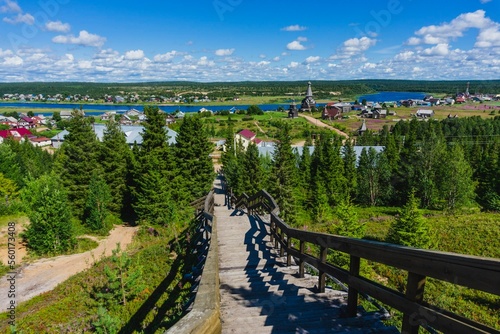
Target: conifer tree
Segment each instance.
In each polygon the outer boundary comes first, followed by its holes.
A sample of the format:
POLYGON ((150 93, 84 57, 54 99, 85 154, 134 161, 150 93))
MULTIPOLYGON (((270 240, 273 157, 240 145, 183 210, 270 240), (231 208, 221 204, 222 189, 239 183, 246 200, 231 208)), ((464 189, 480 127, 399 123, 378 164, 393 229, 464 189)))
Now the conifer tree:
POLYGON ((170 181, 173 174, 173 157, 169 146, 167 143, 167 134, 164 116, 159 111, 158 107, 154 107, 146 106, 144 109, 147 120, 144 125, 143 142, 135 161, 134 182, 134 209, 140 220, 158 224, 169 224, 176 216, 176 207, 173 201, 170 181))
POLYGON ((344 176, 345 176, 348 195, 350 198, 355 197, 356 193, 357 186, 356 155, 352 142, 349 140, 347 140, 343 148, 343 156, 342 154, 344 165, 344 176))
POLYGON ((457 208, 471 203, 475 196, 475 190, 476 184, 472 178, 473 174, 472 169, 468 162, 465 160, 464 153, 460 145, 451 145, 445 156, 445 161, 448 163, 441 165, 441 174, 439 178, 440 182, 440 191, 446 204, 446 209, 453 211, 457 208))
MULTIPOLYGON (((207 134, 203 127, 203 124, 199 116, 184 117, 177 136, 174 152, 176 161, 176 167, 179 169, 176 189, 187 195, 187 200, 191 201, 207 194, 212 185, 214 177, 213 164, 210 155, 212 147, 207 134)), ((180 193, 177 197, 184 196, 180 193)))
POLYGON ((415 192, 413 189, 410 193, 407 203, 399 212, 398 216, 391 224, 387 237, 387 241, 391 243, 420 248, 427 248, 430 244, 431 239, 428 225, 426 221, 422 216, 418 208, 419 199, 415 197, 415 192))
POLYGON ((61 173, 61 179, 68 192, 69 199, 76 217, 83 218, 83 212, 85 203, 87 196, 88 187, 92 175, 100 166, 97 160, 98 156, 98 143, 97 138, 88 119, 85 118, 81 112, 75 110, 73 113, 67 129, 69 132, 57 156, 56 161, 57 168, 61 173))
POLYGON ((38 255, 44 255, 48 254, 53 255, 62 253, 72 248, 75 244, 75 240, 71 222, 71 215, 68 201, 67 194, 60 181, 54 174, 46 174, 35 180, 29 181, 22 193, 22 198, 29 218, 31 223, 24 234, 24 238, 27 243, 28 248, 38 255))
POLYGON ((243 173, 244 190, 247 194, 252 195, 256 194, 258 191, 262 190, 264 182, 264 172, 262 167, 258 149, 255 144, 251 143, 247 148, 243 160, 243 165, 242 169, 243 173))
POLYGON ((122 215, 122 210, 127 193, 127 182, 128 166, 131 155, 131 151, 126 142, 125 136, 118 122, 111 120, 106 125, 106 129, 104 130, 103 141, 100 147, 100 161, 103 171, 103 177, 109 187, 112 199, 109 204, 109 210, 118 216, 122 215))
POLYGON ((85 205, 84 216, 84 223, 89 229, 100 234, 105 235, 110 231, 112 227, 109 223, 108 216, 110 213, 109 207, 112 199, 110 189, 100 174, 94 173, 90 181, 88 193, 85 205))
POLYGON ((292 224, 295 222, 296 208, 296 200, 294 194, 294 190, 298 183, 298 177, 295 162, 296 161, 291 147, 290 126, 288 123, 284 123, 278 133, 278 142, 276 145, 273 155, 273 164, 269 182, 270 184, 270 190, 277 203, 280 208, 282 217, 287 223, 292 224))

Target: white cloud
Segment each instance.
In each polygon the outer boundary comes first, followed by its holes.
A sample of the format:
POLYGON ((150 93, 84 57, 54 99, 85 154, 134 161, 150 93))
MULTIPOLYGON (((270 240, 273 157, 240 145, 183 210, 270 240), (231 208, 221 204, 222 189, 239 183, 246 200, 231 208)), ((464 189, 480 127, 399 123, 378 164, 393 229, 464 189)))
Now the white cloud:
POLYGON ((394 57, 395 60, 400 61, 406 61, 412 59, 415 53, 412 51, 405 51, 398 54, 394 57))
POLYGON ((273 58, 273 61, 277 62, 280 61, 280 57, 278 56, 277 56, 273 58))
POLYGON ((19 66, 23 65, 24 62, 22 58, 16 55, 16 56, 9 57, 5 57, 4 61, 2 64, 2 65, 9 66, 19 66))
POLYGON ((34 18, 31 14, 27 13, 25 14, 19 13, 14 17, 13 18, 5 17, 4 16, 3 21, 10 24, 19 24, 23 23, 28 25, 32 25, 35 23, 35 19, 34 18))
POLYGON ((367 37, 363 37, 361 38, 352 38, 345 41, 341 49, 343 53, 350 54, 357 54, 362 53, 370 48, 370 47, 375 45, 377 41, 376 39, 372 39, 367 37))
POLYGON ((306 50, 306 47, 303 45, 301 43, 298 39, 287 44, 287 46, 286 46, 288 50, 299 51, 306 50))
POLYGON ((21 13, 22 11, 22 10, 16 1, 6 0, 5 1, 5 5, 1 6, 0 8, 0 12, 3 13, 13 12, 16 13, 21 13))
POLYGON ((154 61, 159 62, 169 62, 174 59, 175 56, 180 54, 178 52, 174 50, 163 54, 159 54, 154 56, 154 61))
POLYGON ((288 66, 290 68, 297 68, 299 65, 299 63, 297 62, 292 61, 288 66))
POLYGON ((69 24, 67 23, 63 23, 60 21, 48 21, 45 26, 46 30, 53 32, 60 32, 65 33, 69 32, 71 28, 69 24))
POLYGON ((307 27, 296 24, 297 25, 292 25, 285 27, 280 30, 284 31, 293 32, 298 31, 302 31, 307 30, 307 27))
POLYGON ((463 13, 454 19, 448 22, 437 25, 424 26, 415 32, 418 37, 411 37, 407 43, 408 45, 429 44, 445 44, 458 38, 463 37, 465 31, 472 29, 478 29, 479 31, 475 46, 480 47, 485 47, 496 46, 500 39, 500 24, 485 16, 485 10, 478 10, 474 12, 463 13))
POLYGON ((215 55, 220 56, 229 56, 233 54, 235 50, 234 48, 230 49, 219 49, 215 51, 215 55))
POLYGON ((320 56, 310 56, 305 59, 305 63, 309 64, 312 63, 318 62, 321 58, 320 56))
POLYGON ((106 42, 106 38, 98 35, 89 33, 84 30, 80 31, 78 38, 72 35, 60 35, 56 36, 51 40, 55 43, 62 44, 73 44, 85 46, 100 47, 106 42))
POLYGON ((139 60, 144 58, 145 56, 144 51, 139 49, 137 50, 131 50, 126 52, 124 58, 127 60, 139 60))
POLYGON ((4 49, 0 48, 0 57, 12 56, 13 54, 12 50, 6 49, 8 50, 2 50, 4 49))
POLYGON ((492 25, 491 27, 481 30, 477 38, 475 45, 477 47, 485 48, 489 47, 500 46, 500 25, 496 24, 497 25, 492 25))
POLYGON ((298 36, 297 41, 302 42, 306 42, 308 39, 305 37, 299 37, 298 36))
POLYGON ((215 66, 215 65, 214 61, 210 60, 209 60, 207 56, 201 56, 197 64, 203 66, 215 66))

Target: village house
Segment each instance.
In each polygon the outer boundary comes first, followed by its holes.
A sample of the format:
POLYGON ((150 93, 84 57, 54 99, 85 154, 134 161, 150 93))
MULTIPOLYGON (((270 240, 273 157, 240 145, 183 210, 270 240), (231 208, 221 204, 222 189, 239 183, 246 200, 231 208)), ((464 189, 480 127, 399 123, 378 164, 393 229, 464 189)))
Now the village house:
POLYGON ((264 143, 261 139, 257 138, 255 133, 247 129, 244 129, 235 135, 235 141, 237 142, 241 142, 241 143, 245 151, 251 143, 253 143, 258 147, 263 145, 264 143))
POLYGON ((434 116, 434 111, 429 109, 418 109, 416 113, 416 117, 423 118, 429 118, 433 116, 434 116))
POLYGON ((24 142, 24 141, 27 137, 28 139, 36 137, 29 130, 25 128, 17 128, 19 129, 0 130, 0 143, 3 143, 4 140, 8 138, 12 138, 12 139, 20 142, 24 142))
POLYGON ((110 119, 114 119, 115 115, 117 114, 116 111, 108 111, 106 112, 100 116, 101 120, 104 121, 109 121, 110 119))
POLYGON ((335 103, 331 102, 326 105, 323 111, 322 118, 322 119, 327 120, 332 120, 336 119, 341 118, 342 111, 343 109, 342 108, 335 105, 335 103))
POLYGON ((33 146, 40 147, 49 146, 52 144, 51 139, 44 137, 35 137, 33 138, 29 138, 29 140, 33 146))
POLYGON ((293 101, 290 105, 288 113, 288 118, 297 118, 298 116, 298 110, 296 106, 296 103, 293 101))

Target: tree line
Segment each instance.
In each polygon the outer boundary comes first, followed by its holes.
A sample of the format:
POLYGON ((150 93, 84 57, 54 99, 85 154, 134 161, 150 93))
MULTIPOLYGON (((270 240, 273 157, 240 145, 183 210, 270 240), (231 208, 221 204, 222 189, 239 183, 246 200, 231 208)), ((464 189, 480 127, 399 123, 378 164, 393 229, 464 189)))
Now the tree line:
MULTIPOLYGON (((227 138, 228 150, 223 156, 224 171, 229 186, 237 196, 244 192, 252 194, 265 187, 277 201, 283 218, 290 224, 311 220, 318 223, 330 223, 334 214, 337 218, 352 205, 369 206, 394 206, 406 208, 407 215, 414 223, 414 212, 420 208, 438 209, 453 212, 463 207, 478 206, 485 210, 500 211, 500 117, 491 119, 469 118, 424 122, 416 120, 398 123, 391 127, 385 127, 379 132, 367 132, 358 138, 358 145, 364 146, 358 159, 351 141, 342 144, 342 138, 324 131, 315 141, 314 152, 309 152, 310 139, 301 155, 292 149, 290 143, 290 127, 286 124, 282 125, 272 157, 259 157, 258 150, 252 143, 245 152, 241 143, 234 143, 233 137, 227 138), (380 145, 385 148, 380 151, 375 149, 373 145, 380 145)), ((396 238, 398 229, 394 229, 392 238, 396 238)))
POLYGON ((214 175, 210 154, 212 147, 199 116, 186 117, 181 125, 174 145, 168 145, 164 114, 156 107, 148 106, 144 108, 147 119, 142 135, 143 141, 141 145, 135 144, 130 148, 118 122, 111 121, 107 123, 102 142, 98 140, 90 120, 75 110, 67 126, 68 134, 59 150, 53 155, 33 146, 27 142, 19 143, 11 139, 0 145, 0 178, 4 180, 0 185, 1 204, 0 215, 16 211, 25 212, 31 221, 24 237, 29 248, 38 254, 58 254, 70 250, 75 244, 75 228, 80 225, 89 232, 106 235, 114 224, 122 220, 136 221, 140 224, 167 225, 176 220, 187 218, 190 213, 189 202, 206 194, 211 187, 214 175))

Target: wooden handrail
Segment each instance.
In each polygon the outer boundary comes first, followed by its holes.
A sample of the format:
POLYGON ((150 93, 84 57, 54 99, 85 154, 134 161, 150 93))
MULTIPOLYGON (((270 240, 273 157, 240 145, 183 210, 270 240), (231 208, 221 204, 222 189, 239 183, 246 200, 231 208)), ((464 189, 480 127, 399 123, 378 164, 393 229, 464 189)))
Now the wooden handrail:
MULTIPOLYGON (((220 333, 222 329, 220 317, 219 271, 218 258, 217 224, 216 217, 213 215, 214 211, 214 192, 212 191, 204 198, 203 207, 203 211, 198 215, 198 219, 201 219, 204 224, 211 224, 210 244, 197 293, 191 311, 182 318, 176 324, 166 331, 167 334, 188 333, 196 334, 215 333, 220 333)), ((209 229, 205 228, 207 234, 209 229)), ((200 204, 195 201, 195 205, 200 204)))
POLYGON ((263 209, 270 214, 270 239, 280 251, 281 257, 286 253, 288 266, 292 256, 299 260, 299 275, 304 276, 304 264, 307 263, 319 271, 318 287, 320 292, 324 292, 326 275, 332 276, 349 286, 348 299, 348 316, 355 316, 357 310, 358 292, 362 292, 402 312, 403 316, 402 333, 417 334, 420 326, 429 327, 448 333, 500 333, 500 331, 429 304, 423 301, 425 281, 429 277, 500 296, 500 259, 488 258, 445 252, 420 249, 381 242, 358 239, 300 230, 290 227, 278 216, 279 208, 272 196, 263 190, 253 196, 243 195, 235 200, 236 208, 246 207, 250 215, 258 209, 263 209), (404 294, 361 276, 359 270, 361 258, 408 271, 406 290, 404 294), (348 254, 350 258, 349 270, 342 269, 327 261, 326 256, 328 250, 335 250, 348 254), (314 245, 320 248, 320 255, 316 256, 306 253, 306 244, 314 245), (300 245, 294 245, 291 240, 297 240, 300 245))

